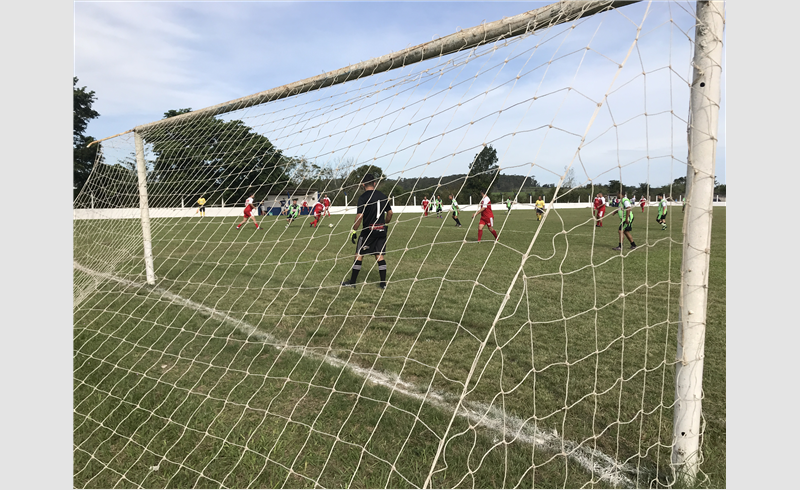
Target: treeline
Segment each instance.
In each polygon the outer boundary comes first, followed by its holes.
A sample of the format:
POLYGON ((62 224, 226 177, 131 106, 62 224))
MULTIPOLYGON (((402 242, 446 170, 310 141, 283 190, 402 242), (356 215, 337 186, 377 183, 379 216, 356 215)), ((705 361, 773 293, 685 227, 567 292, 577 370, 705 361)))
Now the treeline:
MULTIPOLYGON (((143 135, 149 148, 147 166, 148 205, 152 207, 192 206, 202 195, 209 206, 238 205, 250 194, 255 194, 257 201, 301 189, 308 189, 327 194, 334 206, 352 203, 360 193, 359 185, 368 172, 381 180, 380 189, 395 199, 397 205, 419 204, 424 197, 440 196, 445 201, 451 193, 462 203, 479 202, 481 191, 487 191, 494 203, 508 199, 529 203, 541 195, 548 202, 554 198, 555 184, 540 184, 534 176, 500 174, 496 150, 490 145, 485 146, 467 163, 468 173, 436 177, 390 179, 379 166, 360 165, 353 159, 340 159, 319 164, 300 157, 287 156, 266 137, 240 121, 197 116, 166 125, 143 135)), ((85 184, 94 165, 101 163, 92 175, 91 190, 82 194, 74 201, 74 207, 139 207, 139 196, 135 157, 133 153, 116 162, 96 161, 98 145, 88 146, 94 139, 84 134, 89 120, 100 116, 91 106, 96 99, 93 92, 78 86, 74 77, 74 160, 76 197, 85 184)), ((569 171, 556 199, 560 202, 588 202, 599 192, 611 196, 620 189, 620 182, 613 180, 604 185, 573 186, 574 180, 569 171)), ((651 200, 660 192, 676 200, 685 194, 685 178, 681 177, 666 185, 651 188, 645 183, 623 187, 629 197, 645 195, 651 200)), ((165 119, 190 113, 190 108, 164 112, 165 119)), ((718 185, 715 193, 724 197, 725 185, 718 185)))

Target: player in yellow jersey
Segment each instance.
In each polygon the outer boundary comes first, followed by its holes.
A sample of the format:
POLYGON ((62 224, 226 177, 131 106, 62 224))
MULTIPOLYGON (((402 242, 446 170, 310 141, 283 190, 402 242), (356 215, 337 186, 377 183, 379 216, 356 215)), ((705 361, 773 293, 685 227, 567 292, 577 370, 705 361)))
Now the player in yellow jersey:
POLYGON ((536 211, 537 221, 541 221, 542 218, 545 211, 545 202, 543 198, 543 196, 539 196, 535 204, 536 208, 536 211))
POLYGON ((205 216, 205 205, 206 201, 204 197, 202 195, 197 201, 197 203, 199 207, 195 214, 200 213, 201 216, 205 216))

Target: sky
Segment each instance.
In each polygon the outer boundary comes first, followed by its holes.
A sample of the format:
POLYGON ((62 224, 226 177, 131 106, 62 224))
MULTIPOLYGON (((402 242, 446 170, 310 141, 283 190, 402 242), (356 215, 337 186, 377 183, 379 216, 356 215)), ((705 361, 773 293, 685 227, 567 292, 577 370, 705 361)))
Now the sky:
MULTIPOLYGON (((98 97, 93 107, 101 116, 91 121, 85 133, 99 140, 162 118, 166 110, 184 108, 200 109, 327 72, 422 43, 467 28, 539 8, 551 2, 74 2, 74 76, 98 97)), ((675 158, 684 159, 685 129, 668 128, 666 118, 650 118, 649 141, 645 141, 644 125, 629 121, 625 131, 629 147, 617 148, 609 133, 602 137, 609 143, 595 142, 596 154, 583 151, 583 165, 596 160, 597 170, 582 171, 574 157, 575 141, 559 141, 559 135, 548 133, 548 145, 543 144, 533 157, 530 148, 533 143, 519 140, 498 151, 511 168, 505 173, 534 175, 541 183, 555 183, 568 163, 577 168, 577 180, 604 183, 611 179, 662 185, 684 174, 686 168, 663 159, 649 165, 637 160, 646 155, 675 153, 675 158), (617 173, 606 170, 613 159, 621 159, 623 165, 636 161, 617 173), (536 159, 540 168, 526 169, 521 166, 536 159), (654 136, 663 129, 661 141, 654 136)), ((580 117, 572 118, 570 110, 579 110, 574 93, 570 99, 550 97, 544 117, 556 119, 559 128, 568 128, 591 139, 610 126, 645 112, 653 113, 665 108, 653 108, 670 98, 654 94, 629 108, 634 83, 616 96, 613 121, 598 119, 588 131, 585 117, 593 112, 583 106, 580 117)), ((604 56, 615 57, 614 42, 620 38, 625 51, 632 29, 649 7, 646 29, 652 39, 668 39, 670 32, 663 24, 671 16, 686 17, 685 12, 668 12, 663 3, 629 6, 630 26, 622 16, 599 23, 598 34, 584 40, 604 56)), ((390 176, 439 175, 465 172, 472 145, 461 143, 461 161, 444 162, 445 151, 440 143, 438 148, 420 152, 389 169, 390 176), (416 173, 408 171, 421 163, 432 162, 416 173)), ((549 70, 545 83, 563 83, 586 92, 607 90, 609 86, 591 71, 605 69, 605 80, 613 78, 601 55, 549 70)), ((689 44, 673 38, 673 52, 660 50, 661 42, 646 43, 644 39, 630 61, 631 70, 688 49, 689 44)), ((505 126, 499 123, 477 136, 473 130, 469 138, 494 139, 510 133, 526 118, 533 129, 546 120, 533 122, 531 114, 542 114, 544 101, 505 126)), ((514 84, 514 94, 503 103, 528 100, 526 94, 544 91, 539 73, 514 84)), ((717 181, 725 183, 724 124, 720 124, 720 143, 717 162, 717 181)), ((541 48, 534 56, 526 54, 517 69, 535 66, 555 55, 541 48)), ((670 84, 663 71, 651 74, 646 91, 670 84)), ((346 155, 358 159, 381 154, 382 149, 363 147, 346 155)), ((505 80, 506 73, 486 74, 490 81, 505 80)), ((563 37, 553 35, 554 40, 565 53, 563 37)), ((319 156, 305 144, 303 156, 319 156)), ((268 135, 281 148, 291 144, 268 135)), ((686 111, 676 103, 678 115, 685 120, 686 111)), ((466 90, 458 96, 464 99, 471 97, 466 90)), ((689 68, 678 74, 689 78, 689 68)), ((624 74, 614 82, 621 86, 624 74)), ((453 133, 452 141, 464 136, 453 133)), ((673 28, 672 37, 682 37, 673 28)))

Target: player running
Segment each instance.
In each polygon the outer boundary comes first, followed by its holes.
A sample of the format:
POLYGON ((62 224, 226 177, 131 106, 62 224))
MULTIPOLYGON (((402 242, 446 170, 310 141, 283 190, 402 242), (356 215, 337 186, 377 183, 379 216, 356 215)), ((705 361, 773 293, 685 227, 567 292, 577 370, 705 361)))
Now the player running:
POLYGON ((256 229, 260 229, 259 225, 252 214, 254 210, 254 204, 253 206, 254 198, 254 194, 251 194, 245 201, 246 205, 244 211, 244 217, 242 221, 236 226, 237 230, 249 220, 247 219, 251 219, 255 225, 256 229))
POLYGON ((594 200, 594 205, 593 214, 596 221, 596 227, 603 227, 603 219, 605 215, 606 205, 606 201, 602 193, 599 192, 596 196, 594 200))
POLYGON ((456 222, 456 227, 462 227, 462 226, 458 217, 459 210, 459 206, 456 200, 452 194, 448 196, 451 200, 451 205, 452 217, 456 222))
POLYGON ((330 217, 330 213, 329 209, 331 204, 331 202, 327 195, 328 194, 324 194, 322 202, 323 204, 323 209, 325 216, 326 216, 330 217))
POLYGON ((204 217, 206 209, 205 208, 206 199, 202 196, 197 200, 197 203, 199 207, 195 214, 200 213, 201 217, 204 217))
POLYGON ((543 196, 539 196, 535 204, 536 210, 537 221, 541 221, 545 211, 545 202, 543 198, 543 196))
POLYGON ((507 211, 511 212, 510 211, 512 206, 512 202, 510 198, 508 200, 507 198, 505 205, 506 203, 507 211))
POLYGON ((373 174, 366 174, 363 179, 361 185, 364 189, 364 193, 359 197, 356 217, 350 234, 352 243, 356 243, 356 235, 360 224, 362 226, 361 233, 357 240, 356 255, 354 263, 352 267, 350 280, 342 283, 343 287, 355 287, 357 277, 361 269, 364 255, 374 255, 377 262, 380 278, 379 289, 386 289, 386 275, 387 267, 384 258, 386 251, 387 225, 391 220, 393 214, 389 198, 384 194, 376 189, 377 182, 373 174))
POLYGON ((662 231, 667 229, 666 221, 668 203, 666 197, 665 199, 662 193, 657 196, 658 206, 658 211, 656 221, 662 225, 662 231))
POLYGON ((493 226, 493 213, 491 207, 491 202, 486 192, 481 191, 482 198, 480 202, 480 208, 472 215, 473 219, 479 212, 481 216, 478 227, 478 242, 481 241, 484 226, 487 226, 495 238, 495 240, 498 240, 498 235, 493 226))
POLYGON ((619 228, 619 242, 618 246, 611 249, 618 251, 622 249, 622 243, 623 233, 630 243, 630 250, 636 249, 636 245, 632 237, 632 225, 634 218, 631 201, 620 191, 617 196, 619 200, 618 216, 620 217, 621 221, 619 228))
POLYGON ((310 214, 314 214, 315 219, 310 225, 310 227, 317 227, 317 225, 320 221, 322 217, 322 214, 324 210, 324 206, 321 202, 317 202, 312 209, 310 214))
POLYGON ((647 200, 645 196, 641 196, 643 197, 640 200, 640 204, 642 212, 644 212, 645 207, 647 203, 647 200))
POLYGON ((300 216, 301 211, 301 207, 297 203, 298 199, 294 198, 292 204, 288 207, 287 212, 287 221, 286 228, 288 228, 290 224, 300 216))

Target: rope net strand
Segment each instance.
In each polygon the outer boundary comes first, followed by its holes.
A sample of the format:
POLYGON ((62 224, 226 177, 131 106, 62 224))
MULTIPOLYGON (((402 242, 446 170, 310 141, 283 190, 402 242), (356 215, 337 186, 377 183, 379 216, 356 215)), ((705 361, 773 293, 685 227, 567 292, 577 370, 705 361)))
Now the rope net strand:
POLYGON ((103 140, 91 177, 74 203, 74 486, 79 487, 620 487, 672 485, 669 468, 681 235, 678 213, 668 214, 666 231, 655 223, 655 207, 636 209, 636 250, 611 251, 618 241, 616 209, 597 228, 590 202, 575 203, 577 193, 607 182, 665 184, 686 173, 686 129, 695 19, 688 3, 640 3, 549 26, 383 72, 359 74, 346 82, 231 108, 224 113, 186 117, 142 129, 156 284, 146 283, 134 132, 103 140), (378 188, 389 197, 394 215, 388 226, 386 290, 379 289, 378 262, 366 255, 356 288, 339 286, 350 277, 355 248, 349 239, 362 176, 370 172, 381 178, 378 188), (326 195, 333 205, 313 228, 313 212, 290 222, 282 211, 296 198, 312 207, 326 195), (498 242, 486 228, 480 243, 476 242, 480 189, 491 197, 498 242), (422 199, 442 196, 444 210, 423 216, 422 199), (246 199, 252 195, 259 212, 238 229, 246 199), (450 216, 451 193, 460 203, 460 228, 450 216), (519 177, 512 188, 497 192, 503 174, 519 177), (481 171, 476 163, 493 152, 496 168, 481 171), (534 209, 538 194, 549 196, 542 219, 534 209), (508 212, 498 196, 515 201, 508 212))

